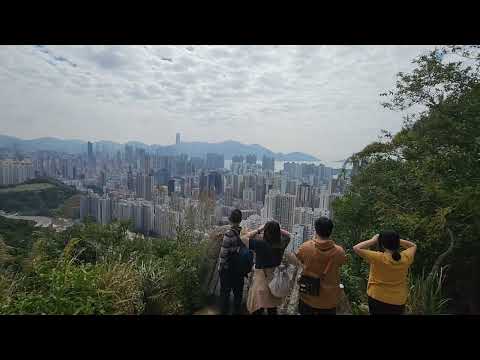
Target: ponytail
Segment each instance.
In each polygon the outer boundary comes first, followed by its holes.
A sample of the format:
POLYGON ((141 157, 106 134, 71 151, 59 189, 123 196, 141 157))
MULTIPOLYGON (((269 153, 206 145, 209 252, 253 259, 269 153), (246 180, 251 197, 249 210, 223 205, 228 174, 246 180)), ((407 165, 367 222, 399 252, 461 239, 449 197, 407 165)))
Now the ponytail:
POLYGON ((398 250, 392 252, 392 257, 395 261, 399 261, 401 258, 401 256, 398 250))

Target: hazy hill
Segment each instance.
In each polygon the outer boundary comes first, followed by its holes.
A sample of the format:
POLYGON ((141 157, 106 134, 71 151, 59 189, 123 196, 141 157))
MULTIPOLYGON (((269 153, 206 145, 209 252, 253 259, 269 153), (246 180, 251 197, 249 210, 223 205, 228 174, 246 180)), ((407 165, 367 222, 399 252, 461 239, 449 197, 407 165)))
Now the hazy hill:
MULTIPOLYGON (((196 142, 184 142, 177 145, 149 145, 139 142, 131 141, 126 143, 137 148, 143 148, 150 151, 155 151, 165 155, 170 155, 183 153, 193 156, 205 156, 206 153, 220 153, 225 155, 225 159, 230 159, 235 155, 239 155, 256 154, 259 161, 265 155, 273 157, 277 160, 296 161, 315 161, 319 159, 311 155, 299 152, 287 153, 288 154, 276 153, 260 145, 256 144, 249 145, 234 141, 230 140, 218 143, 196 142)), ((48 137, 28 140, 25 140, 10 136, 0 135, 0 148, 7 148, 12 150, 27 151, 36 151, 40 150, 64 152, 75 154, 87 152, 87 142, 79 140, 66 140, 48 137)), ((95 146, 99 145, 104 151, 115 152, 124 148, 125 144, 108 141, 95 142, 95 146)))

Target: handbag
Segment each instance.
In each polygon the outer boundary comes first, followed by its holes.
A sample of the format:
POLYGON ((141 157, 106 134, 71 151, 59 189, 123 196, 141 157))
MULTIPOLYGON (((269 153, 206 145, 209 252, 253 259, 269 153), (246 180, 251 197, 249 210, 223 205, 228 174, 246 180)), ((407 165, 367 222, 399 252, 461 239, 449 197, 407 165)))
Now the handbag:
MULTIPOLYGON (((293 273, 293 266, 284 261, 274 269, 273 278, 268 284, 269 289, 273 296, 279 298, 283 298, 289 295, 292 287, 293 273)), ((267 274, 264 268, 265 277, 267 280, 267 274)), ((285 261, 285 255, 284 258, 285 261)))
POLYGON ((319 296, 320 290, 321 281, 323 281, 326 275, 330 269, 333 259, 337 252, 334 252, 330 257, 324 270, 319 278, 309 276, 302 274, 298 282, 299 284, 299 291, 301 294, 313 296, 319 296))

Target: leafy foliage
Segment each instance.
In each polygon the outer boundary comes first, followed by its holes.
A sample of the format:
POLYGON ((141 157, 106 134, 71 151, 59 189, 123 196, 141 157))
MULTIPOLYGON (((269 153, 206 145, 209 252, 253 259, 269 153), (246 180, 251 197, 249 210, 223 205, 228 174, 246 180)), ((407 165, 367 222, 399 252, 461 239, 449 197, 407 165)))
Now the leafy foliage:
MULTIPOLYGON (((194 236, 190 229, 179 229, 177 239, 159 239, 145 238, 128 232, 129 223, 115 223, 108 225, 88 223, 74 226, 63 232, 56 232, 46 229, 30 232, 31 242, 13 242, 19 249, 9 246, 4 242, 0 242, 0 313, 12 314, 188 314, 203 305, 204 297, 200 286, 202 273, 205 266, 204 243, 194 236), (14 251, 19 254, 16 258, 17 267, 6 266, 12 261, 14 251)), ((8 223, 14 220, 4 219, 8 223)))
MULTIPOLYGON (((399 74, 396 90, 382 95, 391 96, 391 102, 385 104, 388 108, 402 110, 423 107, 415 116, 407 116, 402 130, 394 136, 385 133, 382 141, 370 145, 350 159, 354 166, 352 183, 348 194, 334 203, 334 211, 336 218, 336 236, 346 242, 349 247, 387 228, 396 229, 403 237, 415 241, 418 246, 417 256, 411 270, 418 283, 422 282, 421 274, 429 270, 449 246, 448 230, 454 234, 455 245, 451 254, 442 259, 450 264, 449 274, 444 283, 448 296, 452 298, 449 311, 460 312, 480 312, 480 295, 476 285, 480 280, 476 274, 480 274, 480 244, 476 239, 480 231, 480 81, 479 73, 480 59, 477 47, 446 47, 414 60, 418 67, 410 74, 399 74)), ((352 266, 355 274, 362 274, 354 259, 352 266)))

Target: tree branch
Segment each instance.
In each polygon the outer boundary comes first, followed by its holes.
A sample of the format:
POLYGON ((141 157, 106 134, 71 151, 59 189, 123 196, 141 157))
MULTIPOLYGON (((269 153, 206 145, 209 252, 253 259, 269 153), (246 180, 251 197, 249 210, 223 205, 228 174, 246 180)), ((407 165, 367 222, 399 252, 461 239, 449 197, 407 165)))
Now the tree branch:
POLYGON ((441 254, 439 256, 436 260, 428 277, 431 277, 437 272, 447 256, 451 254, 454 248, 455 240, 454 236, 452 231, 447 227, 447 232, 450 238, 450 244, 447 250, 441 254))

